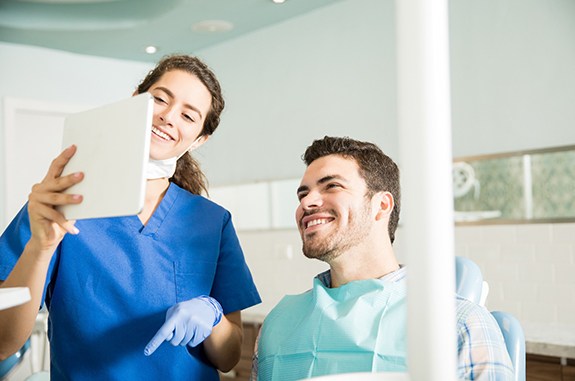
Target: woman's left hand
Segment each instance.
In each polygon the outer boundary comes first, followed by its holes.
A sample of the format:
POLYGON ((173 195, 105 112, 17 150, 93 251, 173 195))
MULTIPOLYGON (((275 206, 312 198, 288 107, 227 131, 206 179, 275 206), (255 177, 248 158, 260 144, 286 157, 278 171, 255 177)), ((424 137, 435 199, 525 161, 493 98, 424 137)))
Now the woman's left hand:
POLYGON ((212 328, 220 322, 223 314, 222 307, 215 299, 208 296, 200 296, 190 300, 176 304, 168 309, 165 322, 150 341, 147 345, 144 351, 145 355, 150 356, 164 341, 168 341, 174 346, 184 346, 188 345, 194 347, 203 342, 212 333, 212 328))

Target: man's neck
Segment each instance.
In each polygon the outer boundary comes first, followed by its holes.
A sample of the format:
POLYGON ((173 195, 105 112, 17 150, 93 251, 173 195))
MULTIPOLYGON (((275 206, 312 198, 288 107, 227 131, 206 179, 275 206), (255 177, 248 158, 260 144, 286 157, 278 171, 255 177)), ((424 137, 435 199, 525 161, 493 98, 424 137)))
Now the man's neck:
POLYGON ((356 250, 347 252, 330 262, 331 287, 335 288, 356 280, 377 279, 399 269, 399 264, 396 258, 391 243, 382 248, 365 251, 356 250))

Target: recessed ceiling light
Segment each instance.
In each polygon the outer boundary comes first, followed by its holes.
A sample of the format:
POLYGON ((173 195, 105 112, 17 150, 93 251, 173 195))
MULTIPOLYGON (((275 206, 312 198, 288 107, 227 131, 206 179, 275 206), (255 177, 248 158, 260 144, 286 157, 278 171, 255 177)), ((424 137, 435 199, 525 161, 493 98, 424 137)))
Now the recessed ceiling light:
POLYGON ((281 4, 285 2, 285 0, 272 0, 273 2, 277 4, 281 4))
POLYGON ((145 52, 148 54, 152 54, 156 53, 158 49, 157 48, 156 46, 150 45, 145 48, 145 52))
POLYGON ((232 23, 224 20, 205 20, 192 25, 192 30, 198 32, 209 32, 207 33, 225 32, 230 30, 234 27, 232 23))

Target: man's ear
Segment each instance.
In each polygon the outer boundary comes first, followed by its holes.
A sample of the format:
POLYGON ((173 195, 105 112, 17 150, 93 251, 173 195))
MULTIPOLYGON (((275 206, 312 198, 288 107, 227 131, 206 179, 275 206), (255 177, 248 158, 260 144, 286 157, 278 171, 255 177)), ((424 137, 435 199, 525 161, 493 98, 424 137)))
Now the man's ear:
POLYGON ((393 195, 389 192, 379 192, 373 197, 377 197, 376 202, 377 203, 376 208, 377 206, 376 220, 379 220, 385 217, 389 218, 394 207, 394 200, 393 195))

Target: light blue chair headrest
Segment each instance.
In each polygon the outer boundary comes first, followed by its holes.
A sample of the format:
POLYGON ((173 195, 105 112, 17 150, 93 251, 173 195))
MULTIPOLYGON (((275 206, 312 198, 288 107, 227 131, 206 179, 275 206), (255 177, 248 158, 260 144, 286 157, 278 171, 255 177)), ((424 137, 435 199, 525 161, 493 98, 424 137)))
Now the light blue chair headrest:
POLYGON ((465 257, 457 256, 455 257, 456 263, 456 293, 465 298, 478 304, 480 304, 483 286, 483 277, 480 269, 476 263, 465 257))

